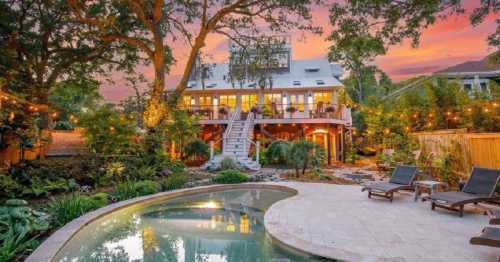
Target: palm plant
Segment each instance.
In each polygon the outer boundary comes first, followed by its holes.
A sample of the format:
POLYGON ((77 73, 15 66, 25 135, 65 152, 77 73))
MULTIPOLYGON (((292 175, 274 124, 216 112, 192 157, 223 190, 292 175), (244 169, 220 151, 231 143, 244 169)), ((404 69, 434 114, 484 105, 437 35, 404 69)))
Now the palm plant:
POLYGON ((302 171, 303 176, 309 167, 317 167, 324 162, 324 149, 319 145, 304 139, 300 139, 292 144, 289 153, 288 161, 290 165, 294 168, 297 178, 300 174, 300 171, 302 171))

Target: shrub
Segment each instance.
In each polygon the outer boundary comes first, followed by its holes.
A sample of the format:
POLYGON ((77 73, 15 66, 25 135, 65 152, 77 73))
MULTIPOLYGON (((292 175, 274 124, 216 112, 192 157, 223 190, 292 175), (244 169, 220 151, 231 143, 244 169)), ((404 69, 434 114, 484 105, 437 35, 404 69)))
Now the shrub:
POLYGON ((82 215, 88 211, 88 203, 81 195, 77 193, 73 193, 73 194, 54 199, 49 202, 48 207, 49 213, 53 216, 55 221, 57 225, 62 226, 66 224, 76 218, 82 215))
POLYGON ((18 196, 19 196, 23 189, 23 186, 20 184, 15 180, 8 174, 0 173, 0 197, 5 198, 12 198, 18 196))
POLYGON ((222 184, 232 184, 243 183, 248 181, 248 178, 246 174, 241 172, 237 170, 226 170, 221 172, 214 178, 214 182, 222 184))
POLYGON ((202 159, 207 159, 210 155, 210 147, 203 140, 199 139, 194 139, 193 141, 189 142, 186 146, 184 150, 186 159, 187 158, 202 159))
POLYGON ((324 160, 324 151, 322 147, 312 142, 303 139, 293 142, 291 149, 290 147, 289 163, 295 170, 296 176, 298 177, 300 173, 301 169, 304 175, 308 167, 316 167, 320 165, 324 160))
POLYGON ((182 188, 186 183, 187 181, 187 179, 185 175, 181 173, 175 173, 177 174, 173 174, 165 179, 163 183, 163 190, 167 191, 168 190, 173 190, 182 188))
POLYGON ((34 249, 38 245, 38 241, 35 239, 39 234, 48 230, 49 228, 49 218, 47 214, 33 210, 29 207, 26 201, 18 199, 7 200, 4 206, 0 207, 0 261, 8 261, 21 260, 19 256, 34 249))
POLYGON ((64 121, 65 120, 61 121, 57 121, 54 126, 54 129, 57 130, 70 130, 74 129, 74 126, 68 121, 64 121))
POLYGON ((155 181, 147 180, 136 182, 130 180, 121 183, 117 185, 115 193, 116 198, 120 200, 124 200, 129 199, 136 197, 141 196, 157 193, 161 190, 161 185, 155 181))
POLYGON ((148 180, 143 180, 145 181, 140 181, 135 183, 134 186, 137 196, 142 196, 157 193, 161 190, 161 185, 158 183, 154 181, 148 180))
POLYGON ((238 167, 234 160, 230 157, 225 157, 221 162, 221 170, 226 170, 237 169, 238 167))
POLYGON ((137 148, 135 140, 136 132, 136 122, 119 114, 116 110, 109 106, 102 106, 95 111, 87 114, 82 119, 82 126, 87 130, 84 134, 87 145, 94 153, 109 154, 125 154, 134 152, 137 148))
POLYGON ((85 202, 85 209, 89 211, 92 210, 100 208, 105 206, 108 205, 109 201, 109 195, 106 193, 101 192, 90 196, 83 197, 83 201, 85 202))
POLYGON ((291 143, 287 141, 283 140, 276 140, 271 143, 268 147, 265 154, 266 158, 270 164, 276 164, 283 165, 287 163, 288 155, 291 147, 291 143))
POLYGON ((137 196, 136 194, 134 182, 129 180, 126 181, 121 183, 120 183, 116 186, 116 190, 114 194, 118 200, 124 200, 132 198, 137 196))

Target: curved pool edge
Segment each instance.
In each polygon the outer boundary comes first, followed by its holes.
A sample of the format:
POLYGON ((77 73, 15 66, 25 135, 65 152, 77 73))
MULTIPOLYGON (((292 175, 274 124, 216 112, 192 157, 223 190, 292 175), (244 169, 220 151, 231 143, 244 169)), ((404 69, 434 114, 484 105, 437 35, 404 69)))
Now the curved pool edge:
POLYGON ((73 237, 76 234, 86 226, 96 220, 104 216, 119 210, 138 204, 142 204, 153 203, 190 195, 208 193, 215 191, 231 190, 236 189, 272 189, 285 191, 297 195, 298 191, 292 187, 288 186, 268 183, 246 183, 242 184, 235 184, 213 185, 163 192, 118 202, 88 213, 72 221, 56 231, 38 246, 38 248, 24 261, 29 262, 52 262, 58 253, 73 237))

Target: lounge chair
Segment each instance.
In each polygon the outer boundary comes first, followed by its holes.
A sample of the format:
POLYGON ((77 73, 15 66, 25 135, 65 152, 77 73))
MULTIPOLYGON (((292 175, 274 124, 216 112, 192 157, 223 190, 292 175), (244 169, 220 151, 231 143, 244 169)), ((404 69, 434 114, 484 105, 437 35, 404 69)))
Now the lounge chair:
POLYGON ((368 198, 371 198, 371 196, 377 196, 387 198, 392 202, 394 193, 400 190, 413 189, 412 185, 415 178, 418 169, 414 166, 409 166, 401 165, 396 168, 393 173, 392 176, 388 182, 373 182, 366 185, 362 188, 362 191, 368 190, 368 198))
POLYGON ((491 209, 487 211, 487 213, 490 219, 489 222, 490 225, 500 225, 500 210, 491 210, 491 209))
POLYGON ((470 244, 487 246, 494 247, 500 247, 500 228, 494 227, 485 227, 479 236, 473 237, 470 240, 470 244))
POLYGON ((465 205, 471 203, 476 204, 480 202, 496 200, 500 198, 494 196, 495 189, 500 177, 500 170, 474 167, 470 178, 460 192, 441 192, 432 194, 427 198, 431 200, 431 208, 433 211, 437 207, 459 212, 459 216, 463 217, 463 210, 465 205))

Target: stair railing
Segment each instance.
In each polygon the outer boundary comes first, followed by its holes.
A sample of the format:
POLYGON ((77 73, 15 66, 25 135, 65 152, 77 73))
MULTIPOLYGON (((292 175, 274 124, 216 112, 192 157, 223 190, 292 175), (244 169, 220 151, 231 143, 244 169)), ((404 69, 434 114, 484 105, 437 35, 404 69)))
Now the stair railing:
POLYGON ((223 154, 226 150, 225 149, 227 144, 227 140, 233 127, 233 124, 236 119, 240 114, 240 108, 238 107, 236 107, 235 111, 231 113, 231 116, 229 120, 228 125, 223 135, 223 154))
POLYGON ((244 144, 244 149, 247 154, 248 154, 252 143, 253 144, 255 145, 254 141, 252 140, 253 136, 253 130, 250 130, 251 128, 253 129, 253 124, 255 116, 255 114, 253 113, 249 113, 245 122, 243 133, 245 135, 244 144))

